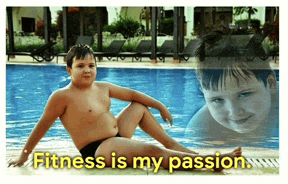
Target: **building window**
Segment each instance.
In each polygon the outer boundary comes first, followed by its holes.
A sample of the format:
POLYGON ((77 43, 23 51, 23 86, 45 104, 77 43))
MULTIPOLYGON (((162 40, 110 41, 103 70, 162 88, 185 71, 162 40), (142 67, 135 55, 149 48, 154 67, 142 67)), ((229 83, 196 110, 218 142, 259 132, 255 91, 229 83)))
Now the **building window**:
POLYGON ((173 10, 164 10, 165 19, 166 18, 173 18, 173 10))
POLYGON ((35 32, 35 18, 21 17, 22 27, 22 31, 26 33, 26 32, 28 33, 35 32))

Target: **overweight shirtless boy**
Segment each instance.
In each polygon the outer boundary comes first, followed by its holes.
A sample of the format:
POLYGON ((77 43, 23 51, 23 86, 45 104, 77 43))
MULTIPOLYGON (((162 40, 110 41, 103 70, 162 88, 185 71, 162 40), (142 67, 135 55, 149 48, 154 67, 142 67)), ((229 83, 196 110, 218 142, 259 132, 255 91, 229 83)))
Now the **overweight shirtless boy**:
MULTIPOLYGON (((96 62, 94 58, 93 51, 89 46, 83 45, 76 45, 71 48, 67 56, 67 71, 71 78, 70 84, 63 88, 56 91, 50 96, 42 116, 29 137, 18 160, 10 163, 16 165, 21 165, 25 162, 36 145, 52 125, 58 116, 70 135, 76 147, 80 152, 84 160, 88 157, 96 157, 100 156, 105 157, 105 166, 111 166, 111 153, 114 152, 119 156, 125 157, 128 166, 132 166, 132 158, 138 156, 145 157, 145 156, 158 158, 163 156, 162 168, 168 168, 168 157, 175 156, 182 158, 186 156, 194 157, 199 155, 181 145, 171 138, 158 123, 151 113, 148 107, 155 108, 159 110, 163 119, 172 123, 172 116, 164 104, 142 93, 105 82, 95 82, 97 71, 96 62), (165 148, 161 148, 154 145, 136 141, 131 139, 135 129, 138 125, 145 132, 165 146, 165 148), (110 111, 110 98, 115 98, 132 103, 119 113, 115 118, 110 111)), ((241 156, 241 148, 237 148, 232 152, 222 156, 237 157, 241 156)))

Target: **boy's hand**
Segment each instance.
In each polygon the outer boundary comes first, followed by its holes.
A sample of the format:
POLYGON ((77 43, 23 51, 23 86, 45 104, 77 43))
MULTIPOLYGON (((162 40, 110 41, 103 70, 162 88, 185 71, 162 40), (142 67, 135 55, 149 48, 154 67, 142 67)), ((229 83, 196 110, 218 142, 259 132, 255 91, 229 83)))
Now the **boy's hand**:
POLYGON ((28 154, 27 156, 22 154, 21 154, 19 158, 16 160, 12 160, 14 161, 9 162, 9 168, 10 166, 11 165, 18 166, 22 166, 28 159, 28 154))
POLYGON ((172 125, 172 121, 173 123, 172 118, 172 117, 168 109, 164 106, 162 106, 164 107, 160 109, 160 113, 162 117, 165 122, 169 121, 170 125, 171 127, 172 125))

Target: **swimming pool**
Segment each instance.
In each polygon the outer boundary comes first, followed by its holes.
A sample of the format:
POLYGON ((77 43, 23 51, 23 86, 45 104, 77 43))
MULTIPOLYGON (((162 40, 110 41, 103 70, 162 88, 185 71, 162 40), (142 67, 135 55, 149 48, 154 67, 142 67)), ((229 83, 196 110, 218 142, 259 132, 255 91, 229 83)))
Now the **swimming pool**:
MULTIPOLYGON (((98 67, 97 80, 110 82, 114 84, 134 89, 149 95, 163 102, 169 109, 173 117, 173 127, 170 127, 168 123, 163 122, 158 110, 152 109, 152 112, 168 133, 179 142, 188 147, 197 147, 201 148, 210 147, 231 147, 231 145, 210 142, 204 138, 198 137, 188 138, 184 136, 185 128, 195 112, 203 106, 204 102, 203 96, 199 89, 194 70, 184 69, 133 69, 111 68, 106 68, 98 67)), ((6 148, 23 147, 31 131, 41 116, 48 98, 52 92, 67 85, 70 81, 66 71, 65 67, 52 65, 44 66, 28 65, 6 65, 6 148)), ((74 147, 70 137, 62 125, 58 118, 56 121, 38 145, 38 147, 74 147)), ((279 127, 276 134, 272 137, 251 144, 250 142, 243 142, 243 146, 275 148, 279 149, 279 127)), ((113 99, 111 106, 111 111, 115 116, 129 103, 113 99)), ((137 128, 133 138, 142 141, 159 144, 137 128)), ((276 71, 278 79, 280 72, 276 71)))

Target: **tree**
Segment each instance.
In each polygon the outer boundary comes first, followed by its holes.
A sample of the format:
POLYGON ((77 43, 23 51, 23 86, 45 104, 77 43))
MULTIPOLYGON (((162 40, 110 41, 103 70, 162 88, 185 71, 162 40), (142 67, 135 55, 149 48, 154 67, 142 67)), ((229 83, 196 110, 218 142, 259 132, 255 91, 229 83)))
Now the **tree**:
POLYGON ((264 34, 267 34, 270 40, 271 41, 272 41, 274 45, 277 45, 279 42, 279 7, 275 7, 276 11, 274 18, 274 21, 273 22, 269 22, 265 23, 262 29, 264 34))
MULTIPOLYGON (((40 38, 44 39, 44 21, 45 20, 42 19, 38 20, 36 24, 36 28, 35 35, 39 36, 40 38)), ((52 39, 56 40, 58 30, 56 24, 52 24, 50 28, 50 35, 52 39)))
POLYGON ((240 15, 244 13, 244 12, 248 13, 248 21, 247 26, 249 27, 250 25, 251 15, 253 15, 257 12, 259 11, 257 9, 252 7, 253 6, 249 6, 247 7, 234 7, 234 15, 240 15))
POLYGON ((160 27, 159 32, 162 33, 166 34, 167 35, 171 35, 171 36, 173 35, 174 23, 174 18, 167 18, 163 19, 163 20, 159 26, 160 27))

